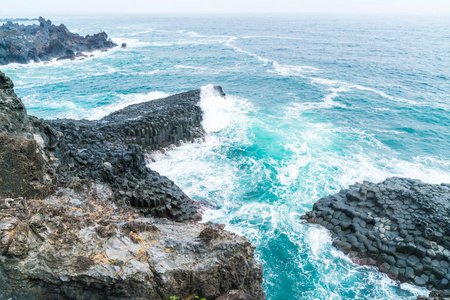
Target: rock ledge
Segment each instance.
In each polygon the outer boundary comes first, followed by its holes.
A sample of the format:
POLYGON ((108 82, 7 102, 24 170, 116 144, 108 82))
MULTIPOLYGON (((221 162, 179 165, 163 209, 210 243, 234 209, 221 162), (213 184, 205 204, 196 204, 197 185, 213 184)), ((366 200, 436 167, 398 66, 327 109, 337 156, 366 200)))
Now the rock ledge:
POLYGON ((450 184, 426 184, 418 180, 402 178, 389 178, 383 182, 376 184, 368 182, 358 183, 334 195, 325 197, 317 201, 314 205, 313 210, 302 217, 309 222, 322 225, 331 231, 333 238, 333 245, 352 257, 357 262, 364 265, 376 265, 383 272, 388 274, 390 278, 437 290, 450 289, 450 184))

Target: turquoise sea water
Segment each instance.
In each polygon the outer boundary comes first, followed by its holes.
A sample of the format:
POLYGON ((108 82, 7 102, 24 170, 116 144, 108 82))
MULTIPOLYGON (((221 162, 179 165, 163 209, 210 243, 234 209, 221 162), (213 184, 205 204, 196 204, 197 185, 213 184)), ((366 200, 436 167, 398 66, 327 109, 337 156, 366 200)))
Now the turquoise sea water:
POLYGON ((158 98, 169 94, 202 87, 201 105, 205 111, 204 126, 208 132, 206 142, 186 145, 156 156, 149 166, 172 179, 191 197, 210 205, 203 219, 226 224, 226 229, 247 236, 256 247, 256 257, 264 266, 264 288, 269 299, 412 299, 428 291, 406 284, 400 285, 372 267, 359 267, 332 247, 330 235, 321 227, 301 223, 300 218, 320 198, 361 180, 381 181, 390 176, 413 177, 432 183, 450 182, 450 19, 442 17, 368 16, 364 17, 346 16, 304 15, 300 16, 179 16, 51 17, 55 24, 63 23, 80 34, 92 34, 104 29, 117 43, 127 42, 128 48, 101 53, 85 60, 7 66, 0 68, 15 81, 17 94, 22 98, 30 113, 45 118, 99 118, 126 105, 158 98), (212 93, 210 84, 221 85, 228 96, 222 100, 212 93))

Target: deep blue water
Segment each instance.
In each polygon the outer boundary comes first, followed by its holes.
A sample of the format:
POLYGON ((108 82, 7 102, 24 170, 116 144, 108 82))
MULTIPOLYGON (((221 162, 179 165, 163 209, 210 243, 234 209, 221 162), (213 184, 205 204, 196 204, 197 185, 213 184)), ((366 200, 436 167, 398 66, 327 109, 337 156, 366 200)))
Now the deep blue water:
POLYGON ((204 125, 208 132, 207 142, 182 146, 159 156, 149 166, 172 179, 196 200, 208 201, 214 208, 205 212, 204 219, 227 224, 226 229, 248 236, 255 246, 257 258, 264 266, 264 287, 269 299, 412 299, 428 291, 405 284, 400 285, 372 267, 359 267, 332 247, 330 235, 323 228, 302 223, 299 218, 321 197, 361 180, 381 181, 390 176, 413 177, 432 183, 450 182, 450 19, 441 17, 303 15, 299 16, 174 16, 52 17, 54 23, 63 23, 80 34, 92 34, 104 29, 117 43, 128 42, 128 48, 101 53, 83 61, 52 62, 48 64, 12 65, 1 68, 15 81, 17 94, 22 98, 30 113, 45 118, 69 117, 76 118, 98 118, 131 103, 149 100, 181 91, 203 87, 201 106, 205 111, 204 125), (215 97, 208 84, 221 85, 228 96, 226 100, 215 97))

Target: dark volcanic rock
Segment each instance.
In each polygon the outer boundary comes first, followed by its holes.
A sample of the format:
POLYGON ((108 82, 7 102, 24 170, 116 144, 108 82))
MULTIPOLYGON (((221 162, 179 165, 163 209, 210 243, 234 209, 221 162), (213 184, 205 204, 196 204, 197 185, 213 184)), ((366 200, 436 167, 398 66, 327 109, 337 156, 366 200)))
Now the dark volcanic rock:
POLYGON ((8 22, 0 26, 0 65, 12 63, 27 63, 31 61, 47 61, 54 58, 63 59, 74 59, 77 55, 75 54, 84 51, 89 51, 109 49, 117 45, 110 40, 105 32, 98 33, 93 35, 82 36, 72 33, 62 24, 58 26, 53 25, 51 21, 40 17, 39 20, 39 25, 21 25, 17 23, 8 22))
POLYGON ((443 290, 439 291, 432 291, 428 297, 424 296, 419 296, 418 295, 417 300, 449 300, 450 298, 450 290, 443 290))
MULTIPOLYGON (((214 299, 233 289, 239 289, 261 300, 265 299, 262 283, 262 267, 254 259, 254 248, 247 239, 222 230, 224 225, 174 221, 195 221, 199 216, 196 203, 182 192, 173 182, 146 167, 144 151, 203 137, 203 130, 200 124, 202 113, 197 105, 200 95, 199 91, 193 91, 158 100, 131 106, 97 121, 56 120, 45 122, 27 114, 22 102, 15 94, 11 80, 0 71, 0 299, 140 299, 161 300, 177 294, 185 298, 193 294, 210 299, 214 299)), ((219 87, 216 92, 224 94, 219 87)))
MULTIPOLYGON (((200 90, 195 90, 161 99, 130 106, 113 113, 98 121, 74 120, 56 120, 46 121, 50 126, 64 135, 55 146, 55 156, 59 158, 62 164, 57 168, 59 174, 69 174, 68 179, 62 178, 61 184, 67 186, 74 176, 85 179, 94 179, 99 180, 110 185, 113 190, 118 201, 141 208, 148 214, 158 217, 164 217, 182 221, 198 219, 197 205, 188 197, 170 180, 147 168, 142 149, 154 150, 203 137, 204 133, 200 123, 202 119, 202 113, 200 107, 196 105, 200 99, 200 90)), ((220 87, 216 87, 216 92, 225 95, 220 87)))
POLYGON ((314 204, 313 210, 302 217, 311 223, 320 224, 330 230, 333 236, 333 245, 349 254, 358 262, 362 264, 375 264, 392 278, 430 288, 441 290, 450 288, 450 185, 425 184, 418 180, 399 178, 390 178, 383 182, 376 184, 368 182, 353 185, 337 194, 323 198, 314 204))

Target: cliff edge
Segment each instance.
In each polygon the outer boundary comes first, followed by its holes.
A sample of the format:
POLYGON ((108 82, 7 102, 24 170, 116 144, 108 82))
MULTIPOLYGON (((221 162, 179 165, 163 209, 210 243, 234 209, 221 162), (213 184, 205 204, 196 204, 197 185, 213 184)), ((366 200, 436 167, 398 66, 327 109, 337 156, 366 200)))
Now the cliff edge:
MULTIPOLYGON (((197 105, 200 95, 198 90, 128 107, 99 121, 69 120, 44 121, 28 115, 22 101, 15 95, 13 82, 0 71, 0 299, 167 299, 172 296, 186 297, 193 295, 214 299, 232 290, 241 290, 257 299, 265 299, 262 283, 262 267, 254 260, 254 248, 247 239, 225 231, 223 225, 210 223, 204 224, 195 223, 200 217, 197 203, 184 194, 171 180, 146 167, 143 151, 202 137, 204 133, 201 126, 202 112, 197 105)), ((225 95, 218 86, 215 92, 225 95)))

